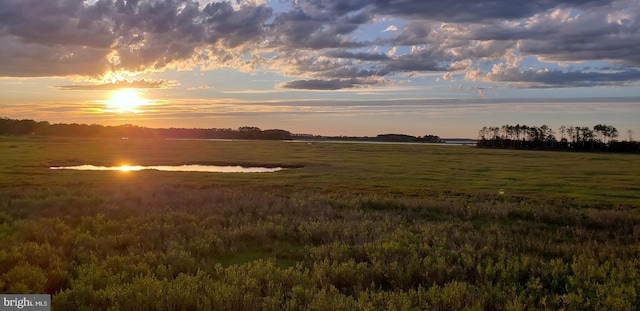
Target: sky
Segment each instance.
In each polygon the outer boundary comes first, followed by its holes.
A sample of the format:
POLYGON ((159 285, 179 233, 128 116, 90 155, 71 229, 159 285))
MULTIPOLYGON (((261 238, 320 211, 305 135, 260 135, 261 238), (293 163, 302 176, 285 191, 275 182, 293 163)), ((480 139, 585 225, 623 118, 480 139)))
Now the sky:
POLYGON ((479 128, 506 124, 547 125, 551 127, 613 125, 624 139, 640 137, 640 0, 452 0, 230 0, 0 0, 0 117, 64 123, 81 123, 111 125, 130 124, 152 127, 221 128, 256 126, 265 129, 283 129, 299 134, 372 136, 384 133, 399 133, 420 136, 430 134, 445 137, 477 138, 479 128))

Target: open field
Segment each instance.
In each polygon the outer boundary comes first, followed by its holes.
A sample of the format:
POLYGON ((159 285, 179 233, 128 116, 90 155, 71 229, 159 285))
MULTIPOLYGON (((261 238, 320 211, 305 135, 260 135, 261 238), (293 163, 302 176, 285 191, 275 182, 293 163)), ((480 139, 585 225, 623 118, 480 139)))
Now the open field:
POLYGON ((640 159, 637 155, 490 150, 459 146, 275 142, 271 141, 213 141, 96 140, 2 137, 0 141, 0 293, 53 293, 54 310, 91 309, 133 310, 146 309, 384 310, 388 309, 493 310, 634 310, 640 308, 640 159), (144 171, 140 172, 50 171, 49 165, 123 165, 234 164, 296 167, 276 173, 230 174, 144 171))
POLYGON ((382 144, 307 143, 268 141, 201 141, 179 140, 169 141, 129 140, 21 139, 4 139, 0 141, 3 161, 0 165, 1 185, 68 183, 101 183, 116 178, 114 182, 150 178, 164 183, 193 184, 201 186, 234 185, 279 189, 308 190, 332 192, 418 195, 450 193, 493 196, 503 189, 506 197, 566 201, 610 205, 636 205, 640 200, 640 156, 620 154, 547 152, 479 149, 461 146, 382 144), (101 172, 63 172, 46 170, 51 165, 93 164, 98 165, 119 165, 123 163, 146 165, 167 165, 201 163, 208 164, 286 165, 305 166, 276 174, 254 175, 237 175, 146 172, 125 178, 121 175, 101 172))

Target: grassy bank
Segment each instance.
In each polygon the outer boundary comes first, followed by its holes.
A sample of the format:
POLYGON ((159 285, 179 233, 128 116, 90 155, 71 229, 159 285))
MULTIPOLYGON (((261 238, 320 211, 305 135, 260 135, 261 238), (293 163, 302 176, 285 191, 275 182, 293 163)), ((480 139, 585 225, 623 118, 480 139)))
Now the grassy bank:
POLYGON ((277 142, 242 142, 42 139, 38 138, 1 138, 0 149, 0 293, 53 293, 54 309, 173 310, 178 309, 281 310, 492 309, 634 310, 640 307, 640 261, 640 157, 627 155, 485 150, 459 146, 350 144, 277 142), (50 171, 49 165, 117 165, 122 163, 144 165, 209 164, 279 165, 300 167, 275 173, 245 174, 50 171))

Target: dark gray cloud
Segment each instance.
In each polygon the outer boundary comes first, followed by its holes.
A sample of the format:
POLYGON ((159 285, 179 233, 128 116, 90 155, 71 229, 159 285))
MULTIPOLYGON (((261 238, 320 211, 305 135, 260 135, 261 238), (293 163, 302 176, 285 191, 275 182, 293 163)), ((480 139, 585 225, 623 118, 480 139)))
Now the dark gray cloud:
POLYGON ((550 70, 533 70, 535 69, 522 70, 515 68, 494 68, 494 70, 485 76, 487 81, 494 82, 507 82, 516 83, 515 87, 536 88, 586 87, 620 85, 627 83, 636 83, 640 82, 640 70, 634 69, 625 69, 614 71, 572 71, 550 70))
POLYGON ((368 86, 388 84, 388 81, 381 79, 359 78, 349 78, 345 79, 324 79, 302 80, 298 80, 282 83, 278 86, 281 88, 290 89, 317 90, 336 90, 345 89, 368 86))
POLYGON ((169 87, 169 84, 163 80, 152 81, 142 79, 144 80, 126 81, 121 81, 112 83, 92 84, 85 84, 71 85, 57 86, 56 88, 60 90, 115 90, 128 88, 143 89, 150 89, 165 88, 169 87))
POLYGON ((87 8, 82 1, 78 0, 46 1, 30 0, 5 0, 0 3, 0 33, 18 38, 23 42, 46 45, 83 46, 98 48, 109 48, 115 37, 109 28, 109 24, 103 14, 95 14, 97 7, 87 8))
POLYGON ((285 49, 309 49, 316 50, 326 48, 354 48, 366 46, 367 43, 352 40, 348 35, 357 29, 361 25, 370 21, 370 16, 359 14, 352 16, 338 16, 331 14, 321 14, 317 16, 312 15, 305 11, 300 9, 296 9, 278 15, 269 27, 270 46, 285 49))
POLYGON ((272 9, 264 5, 245 5, 234 9, 230 2, 214 2, 204 6, 192 0, 99 0, 92 6, 81 0, 44 1, 40 0, 3 0, 0 6, 0 76, 52 76, 83 75, 94 76, 109 70, 142 71, 152 69, 160 70, 168 66, 193 59, 208 61, 207 54, 196 50, 219 49, 242 49, 244 45, 248 47, 257 46, 263 37, 265 20, 271 17, 272 9), (30 51, 21 55, 20 51, 30 51))
POLYGON ((400 17, 419 20, 434 20, 446 22, 490 22, 494 20, 517 19, 530 17, 535 14, 558 8, 597 8, 611 5, 616 0, 558 0, 554 1, 542 0, 508 0, 488 1, 466 0, 447 1, 435 0, 295 0, 296 6, 316 15, 324 15, 343 16, 353 12, 364 11, 378 15, 400 17))
POLYGON ((391 59, 387 54, 377 53, 353 52, 348 51, 344 50, 334 50, 323 54, 328 57, 337 58, 346 58, 365 61, 386 61, 391 59))
MULTIPOLYGON (((375 1, 342 1, 340 5, 331 1, 296 1, 310 12, 322 12, 325 16, 332 12, 337 16, 344 16, 347 9, 385 17, 405 17, 409 23, 389 38, 376 40, 373 44, 392 46, 419 46, 414 53, 392 56, 374 51, 367 52, 343 50, 324 52, 323 56, 354 60, 359 65, 365 64, 373 75, 384 76, 395 73, 414 72, 474 70, 472 66, 488 62, 504 62, 514 50, 522 56, 533 55, 543 61, 579 62, 595 60, 605 60, 634 67, 640 64, 640 43, 640 5, 635 1, 615 0, 599 1, 457 1, 452 3, 439 1, 419 0, 375 1)), ((565 72, 554 69, 554 77, 569 79, 566 83, 557 82, 548 84, 523 83, 519 85, 587 86, 592 85, 620 85, 638 80, 636 76, 607 73, 594 74, 589 72, 565 72), (623 81, 620 77, 628 77, 631 81, 623 81), (590 77, 599 80, 589 82, 590 77)), ((483 79, 487 81, 502 81, 499 79, 483 79)), ((353 74, 366 72, 352 70, 353 74)), ((327 74, 325 78, 331 78, 333 74, 327 74)), ((521 73, 529 73, 524 68, 521 73)), ((318 77, 317 73, 308 76, 318 77)))
POLYGON ((323 80, 317 79, 312 80, 298 80, 284 83, 280 85, 281 88, 290 89, 322 90, 335 90, 347 88, 351 88, 358 84, 355 79, 342 80, 338 79, 323 80))
POLYGON ((368 0, 296 0, 293 5, 298 9, 304 10, 315 16, 337 16, 341 17, 360 10, 372 4, 372 1, 368 0))
POLYGON ((539 14, 531 17, 524 21, 516 21, 509 23, 498 23, 476 24, 460 27, 454 36, 461 40, 478 40, 484 42, 500 42, 517 43, 517 47, 522 54, 537 56, 555 61, 574 61, 607 60, 634 65, 640 65, 640 45, 634 43, 640 41, 640 2, 634 1, 620 1, 613 5, 613 10, 596 10, 584 11, 577 14, 569 10, 556 10, 539 14))
POLYGON ((0 39, 0 76, 28 77, 51 76, 68 76, 79 75, 92 76, 102 74, 110 68, 105 60, 109 53, 108 50, 79 46, 64 46, 58 45, 50 46, 46 46, 34 43, 28 43, 20 41, 18 37, 5 37, 0 39))
POLYGON ((547 11, 556 8, 587 7, 598 7, 608 5, 616 0, 558 0, 554 1, 542 0, 508 0, 488 1, 466 0, 447 1, 431 0, 375 0, 372 11, 378 14, 401 16, 418 19, 429 19, 447 22, 494 22, 491 20, 498 20, 526 18, 538 13, 547 11))
POLYGON ((637 74, 640 59, 640 0, 502 0, 488 1, 466 0, 449 1, 431 0, 287 0, 288 8, 275 10, 263 1, 159 0, 98 0, 90 6, 85 0, 0 0, 0 76, 32 77, 41 76, 84 76, 99 77, 107 72, 164 70, 171 67, 208 69, 224 66, 251 69, 263 66, 278 70, 299 80, 279 85, 284 88, 334 89, 366 87, 388 83, 394 77, 416 72, 468 72, 469 77, 486 81, 516 83, 528 87, 555 86, 623 85, 639 81, 637 74), (550 63, 569 62, 605 61, 617 66, 618 70, 544 70, 521 68, 519 61, 503 68, 498 63, 508 63, 515 53, 519 57, 533 56, 550 63), (382 20, 399 21, 397 31, 374 34, 369 27, 382 20), (489 64, 503 71, 489 72, 478 69, 489 64))

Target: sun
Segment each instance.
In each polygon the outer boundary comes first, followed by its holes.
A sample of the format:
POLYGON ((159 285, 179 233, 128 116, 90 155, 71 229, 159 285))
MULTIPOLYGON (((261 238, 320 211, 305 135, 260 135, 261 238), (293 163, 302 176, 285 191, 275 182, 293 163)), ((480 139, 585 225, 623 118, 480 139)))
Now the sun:
POLYGON ((117 167, 116 168, 117 171, 124 172, 139 171, 143 169, 143 167, 139 166, 135 166, 124 164, 117 167))
POLYGON ((107 108, 112 111, 119 113, 139 113, 142 106, 148 105, 148 101, 139 96, 135 90, 128 89, 119 90, 114 92, 110 100, 108 101, 107 108))

